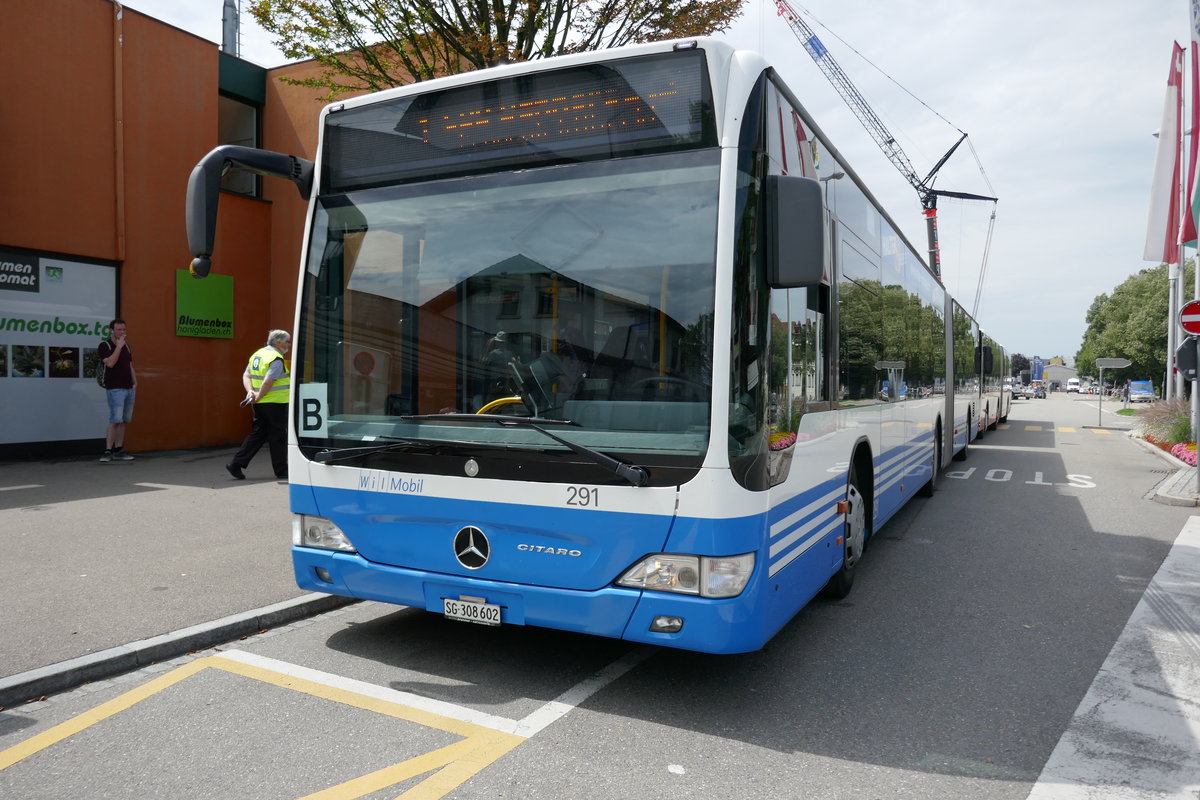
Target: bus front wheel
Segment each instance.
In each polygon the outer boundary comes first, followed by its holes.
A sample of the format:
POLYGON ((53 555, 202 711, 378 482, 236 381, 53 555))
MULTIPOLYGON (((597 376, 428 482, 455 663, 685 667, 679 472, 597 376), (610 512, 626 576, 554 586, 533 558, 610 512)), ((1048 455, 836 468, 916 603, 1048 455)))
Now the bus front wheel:
POLYGON ((830 579, 825 588, 825 595, 835 599, 842 599, 848 595, 853 585, 855 569, 862 557, 863 550, 868 533, 868 518, 866 497, 860 492, 856 469, 852 466, 849 472, 846 499, 848 507, 845 517, 843 540, 843 555, 841 567, 830 579))

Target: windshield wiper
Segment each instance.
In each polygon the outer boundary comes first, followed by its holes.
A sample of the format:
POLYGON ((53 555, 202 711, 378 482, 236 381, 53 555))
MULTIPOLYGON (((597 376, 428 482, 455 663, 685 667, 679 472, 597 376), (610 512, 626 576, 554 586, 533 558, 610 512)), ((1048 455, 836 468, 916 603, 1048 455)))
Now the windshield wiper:
POLYGON ((598 451, 565 439, 545 429, 541 425, 559 425, 578 426, 575 422, 568 420, 493 414, 426 414, 400 417, 407 421, 453 421, 457 422, 480 421, 490 421, 504 426, 517 427, 528 427, 561 444, 577 454, 582 456, 607 469, 634 486, 646 486, 649 481, 649 473, 643 466, 627 464, 598 451))
POLYGON ((429 449, 435 445, 410 439, 398 439, 385 444, 320 450, 313 456, 313 460, 320 463, 334 463, 372 454, 404 449, 406 448, 429 449))
POLYGON ((494 421, 503 426, 518 426, 530 428, 559 443, 576 453, 595 462, 635 486, 645 486, 649 481, 649 473, 643 466, 627 464, 598 451, 565 439, 539 426, 546 422, 572 425, 576 423, 564 420, 548 420, 536 418, 501 415, 474 415, 494 421))

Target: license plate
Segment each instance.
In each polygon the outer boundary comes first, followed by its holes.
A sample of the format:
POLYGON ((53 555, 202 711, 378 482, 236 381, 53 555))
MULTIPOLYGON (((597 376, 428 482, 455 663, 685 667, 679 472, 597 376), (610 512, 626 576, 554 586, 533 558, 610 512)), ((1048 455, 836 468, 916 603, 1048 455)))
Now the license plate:
POLYGON ((488 603, 481 598, 443 598, 445 616, 452 619, 486 625, 501 625, 501 606, 488 603))

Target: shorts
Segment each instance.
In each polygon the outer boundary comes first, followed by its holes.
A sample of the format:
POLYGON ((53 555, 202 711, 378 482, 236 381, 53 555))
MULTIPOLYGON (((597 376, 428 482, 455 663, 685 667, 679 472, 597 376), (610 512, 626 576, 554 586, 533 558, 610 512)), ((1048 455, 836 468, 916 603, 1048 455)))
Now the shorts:
POLYGON ((108 422, 112 424, 127 423, 131 421, 136 391, 135 389, 107 389, 106 393, 109 412, 108 422))

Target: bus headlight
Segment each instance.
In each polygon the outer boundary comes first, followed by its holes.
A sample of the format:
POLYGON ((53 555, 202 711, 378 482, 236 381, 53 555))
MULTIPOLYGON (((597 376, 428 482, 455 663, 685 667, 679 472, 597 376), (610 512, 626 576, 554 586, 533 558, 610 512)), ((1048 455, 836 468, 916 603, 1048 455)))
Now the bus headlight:
POLYGON ((726 557, 712 557, 666 554, 654 554, 646 557, 629 568, 616 583, 621 586, 648 590, 681 593, 714 598, 735 597, 743 591, 753 571, 755 560, 754 552, 742 555, 726 557))
POLYGON ((349 552, 356 552, 356 549, 340 528, 330 520, 320 517, 304 515, 294 515, 292 523, 293 533, 293 545, 298 546, 349 552))
POLYGON ((707 557, 701 559, 703 595, 707 597, 733 597, 738 595, 744 590, 753 571, 755 562, 755 553, 749 553, 737 556, 713 558, 707 557))

